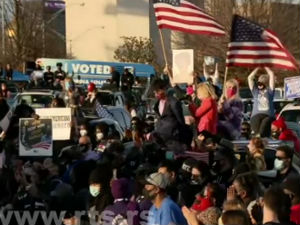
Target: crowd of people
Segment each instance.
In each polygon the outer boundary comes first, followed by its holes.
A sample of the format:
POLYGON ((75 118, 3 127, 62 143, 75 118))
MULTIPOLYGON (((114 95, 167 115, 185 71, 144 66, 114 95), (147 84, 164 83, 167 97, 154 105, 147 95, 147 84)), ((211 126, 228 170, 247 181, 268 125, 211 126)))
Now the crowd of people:
MULTIPOLYGON (((293 166, 293 159, 300 151, 299 139, 286 125, 284 119, 275 115, 273 106, 274 92, 274 74, 270 68, 264 68, 267 74, 256 75, 260 69, 256 69, 248 76, 248 83, 252 93, 254 103, 250 123, 243 119, 243 103, 239 95, 239 82, 234 79, 227 80, 222 91, 219 85, 217 66, 214 71, 204 70, 205 77, 195 77, 195 84, 188 85, 185 91, 177 85, 172 85, 164 79, 157 78, 152 81, 151 89, 157 102, 152 106, 156 114, 155 118, 141 118, 132 115, 130 129, 126 131, 124 138, 110 125, 103 122, 94 127, 79 119, 78 107, 90 108, 96 115, 106 118, 115 119, 103 105, 101 97, 94 83, 88 85, 86 94, 78 89, 71 78, 62 69, 62 65, 58 64, 58 69, 53 73, 50 66, 40 77, 39 72, 32 76, 34 86, 41 82, 50 89, 60 85, 62 95, 55 97, 50 107, 71 107, 73 120, 70 140, 54 142, 54 155, 50 158, 18 157, 18 127, 20 118, 37 117, 34 110, 24 102, 16 107, 8 130, 1 133, 0 147, 2 160, 0 174, 0 203, 2 216, 14 210, 27 211, 66 212, 62 220, 62 224, 89 224, 136 225, 140 224, 155 225, 279 225, 300 224, 300 176, 293 166), (232 141, 241 139, 249 140, 248 146, 242 151, 234 146, 232 141), (283 144, 274 151, 267 148, 268 140, 282 140, 283 144), (291 142, 294 147, 290 147, 285 141, 291 142), (183 92, 184 98, 179 97, 183 92)), ((111 67, 112 78, 109 82, 110 88, 122 90, 128 97, 134 83, 134 76, 126 69, 122 75, 111 67)), ((8 111, 5 92, 5 87, 1 87, 0 102, 1 116, 8 111)), ((38 224, 42 224, 43 218, 38 218, 38 224)), ((16 218, 9 224, 17 224, 16 218)))

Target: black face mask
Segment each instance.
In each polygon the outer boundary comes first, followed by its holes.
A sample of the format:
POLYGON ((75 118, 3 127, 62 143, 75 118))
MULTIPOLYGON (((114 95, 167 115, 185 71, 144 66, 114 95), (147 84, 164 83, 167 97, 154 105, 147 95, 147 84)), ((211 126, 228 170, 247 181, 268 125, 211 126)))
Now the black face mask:
POLYGON ((150 193, 154 190, 148 191, 145 189, 143 189, 143 195, 145 198, 146 199, 150 200, 150 201, 154 200, 157 194, 150 193))
POLYGON ((280 132, 276 131, 273 131, 271 135, 273 139, 274 139, 278 140, 280 135, 280 132))
POLYGON ((79 151, 82 152, 87 152, 89 149, 89 144, 79 144, 79 151))

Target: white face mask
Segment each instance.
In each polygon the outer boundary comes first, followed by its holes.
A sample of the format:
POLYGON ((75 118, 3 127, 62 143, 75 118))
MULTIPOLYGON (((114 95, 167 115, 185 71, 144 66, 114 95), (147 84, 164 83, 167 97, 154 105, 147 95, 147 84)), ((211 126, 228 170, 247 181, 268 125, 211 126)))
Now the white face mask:
POLYGON ((80 130, 80 135, 82 136, 86 136, 87 134, 87 130, 83 129, 84 130, 80 130))
POLYGON ((100 188, 98 187, 96 187, 92 185, 89 186, 89 190, 90 194, 94 197, 97 197, 100 193, 100 188))
POLYGON ((279 171, 282 171, 280 170, 284 169, 284 161, 282 160, 280 160, 276 158, 274 162, 274 169, 275 169, 279 171))
POLYGON ((96 137, 98 141, 102 140, 104 136, 103 133, 100 132, 96 134, 96 137))

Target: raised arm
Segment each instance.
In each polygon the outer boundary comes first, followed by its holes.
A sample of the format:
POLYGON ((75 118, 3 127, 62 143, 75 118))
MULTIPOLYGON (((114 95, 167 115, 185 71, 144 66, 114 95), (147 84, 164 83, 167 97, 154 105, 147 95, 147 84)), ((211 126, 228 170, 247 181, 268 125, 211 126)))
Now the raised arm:
POLYGON ((203 73, 206 80, 209 78, 210 78, 210 76, 207 72, 206 69, 206 65, 204 61, 203 63, 203 73))
POLYGON ((253 90, 254 86, 254 79, 256 74, 259 69, 258 67, 256 68, 252 71, 248 77, 248 84, 251 91, 253 90))
POLYGON ((275 78, 274 73, 269 67, 265 67, 265 69, 267 73, 269 76, 269 88, 272 90, 276 89, 275 88, 275 78))

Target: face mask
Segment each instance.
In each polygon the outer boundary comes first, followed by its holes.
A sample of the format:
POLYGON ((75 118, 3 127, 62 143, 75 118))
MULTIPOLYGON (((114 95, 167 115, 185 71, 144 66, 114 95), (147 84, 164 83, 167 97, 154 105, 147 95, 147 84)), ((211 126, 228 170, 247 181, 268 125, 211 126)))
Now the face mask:
POLYGON ((89 149, 89 144, 80 144, 79 146, 79 150, 82 152, 87 152, 89 149))
POLYGON ((90 194, 94 197, 97 197, 100 193, 100 188, 96 187, 95 187, 91 185, 90 187, 89 185, 89 190, 90 194))
POLYGON ((279 139, 280 133, 281 132, 273 131, 271 135, 273 139, 279 139))
POLYGON ((65 89, 68 90, 69 90, 70 86, 70 83, 66 82, 65 85, 65 89))
POLYGON ((235 88, 228 88, 226 92, 228 98, 230 98, 234 96, 234 94, 235 96, 237 92, 237 88, 233 87, 235 88))
POLYGON ((102 140, 104 136, 103 133, 100 132, 96 134, 96 137, 98 141, 102 140))
POLYGON ((283 170, 284 168, 284 161, 282 160, 280 160, 276 158, 274 162, 274 169, 278 170, 279 171, 283 170))
POLYGON ((162 100, 165 99, 165 93, 159 93, 161 94, 157 94, 156 97, 158 100, 162 100))
POLYGON ((80 130, 80 135, 83 136, 87 136, 87 130, 83 129, 85 130, 80 130))
POLYGON ((156 195, 156 194, 152 192, 155 190, 148 191, 145 189, 143 189, 143 194, 146 199, 151 200, 151 201, 155 199, 156 195))
POLYGON ((191 180, 190 184, 191 182, 191 185, 198 185, 202 184, 202 178, 199 176, 196 177, 192 176, 191 180))

